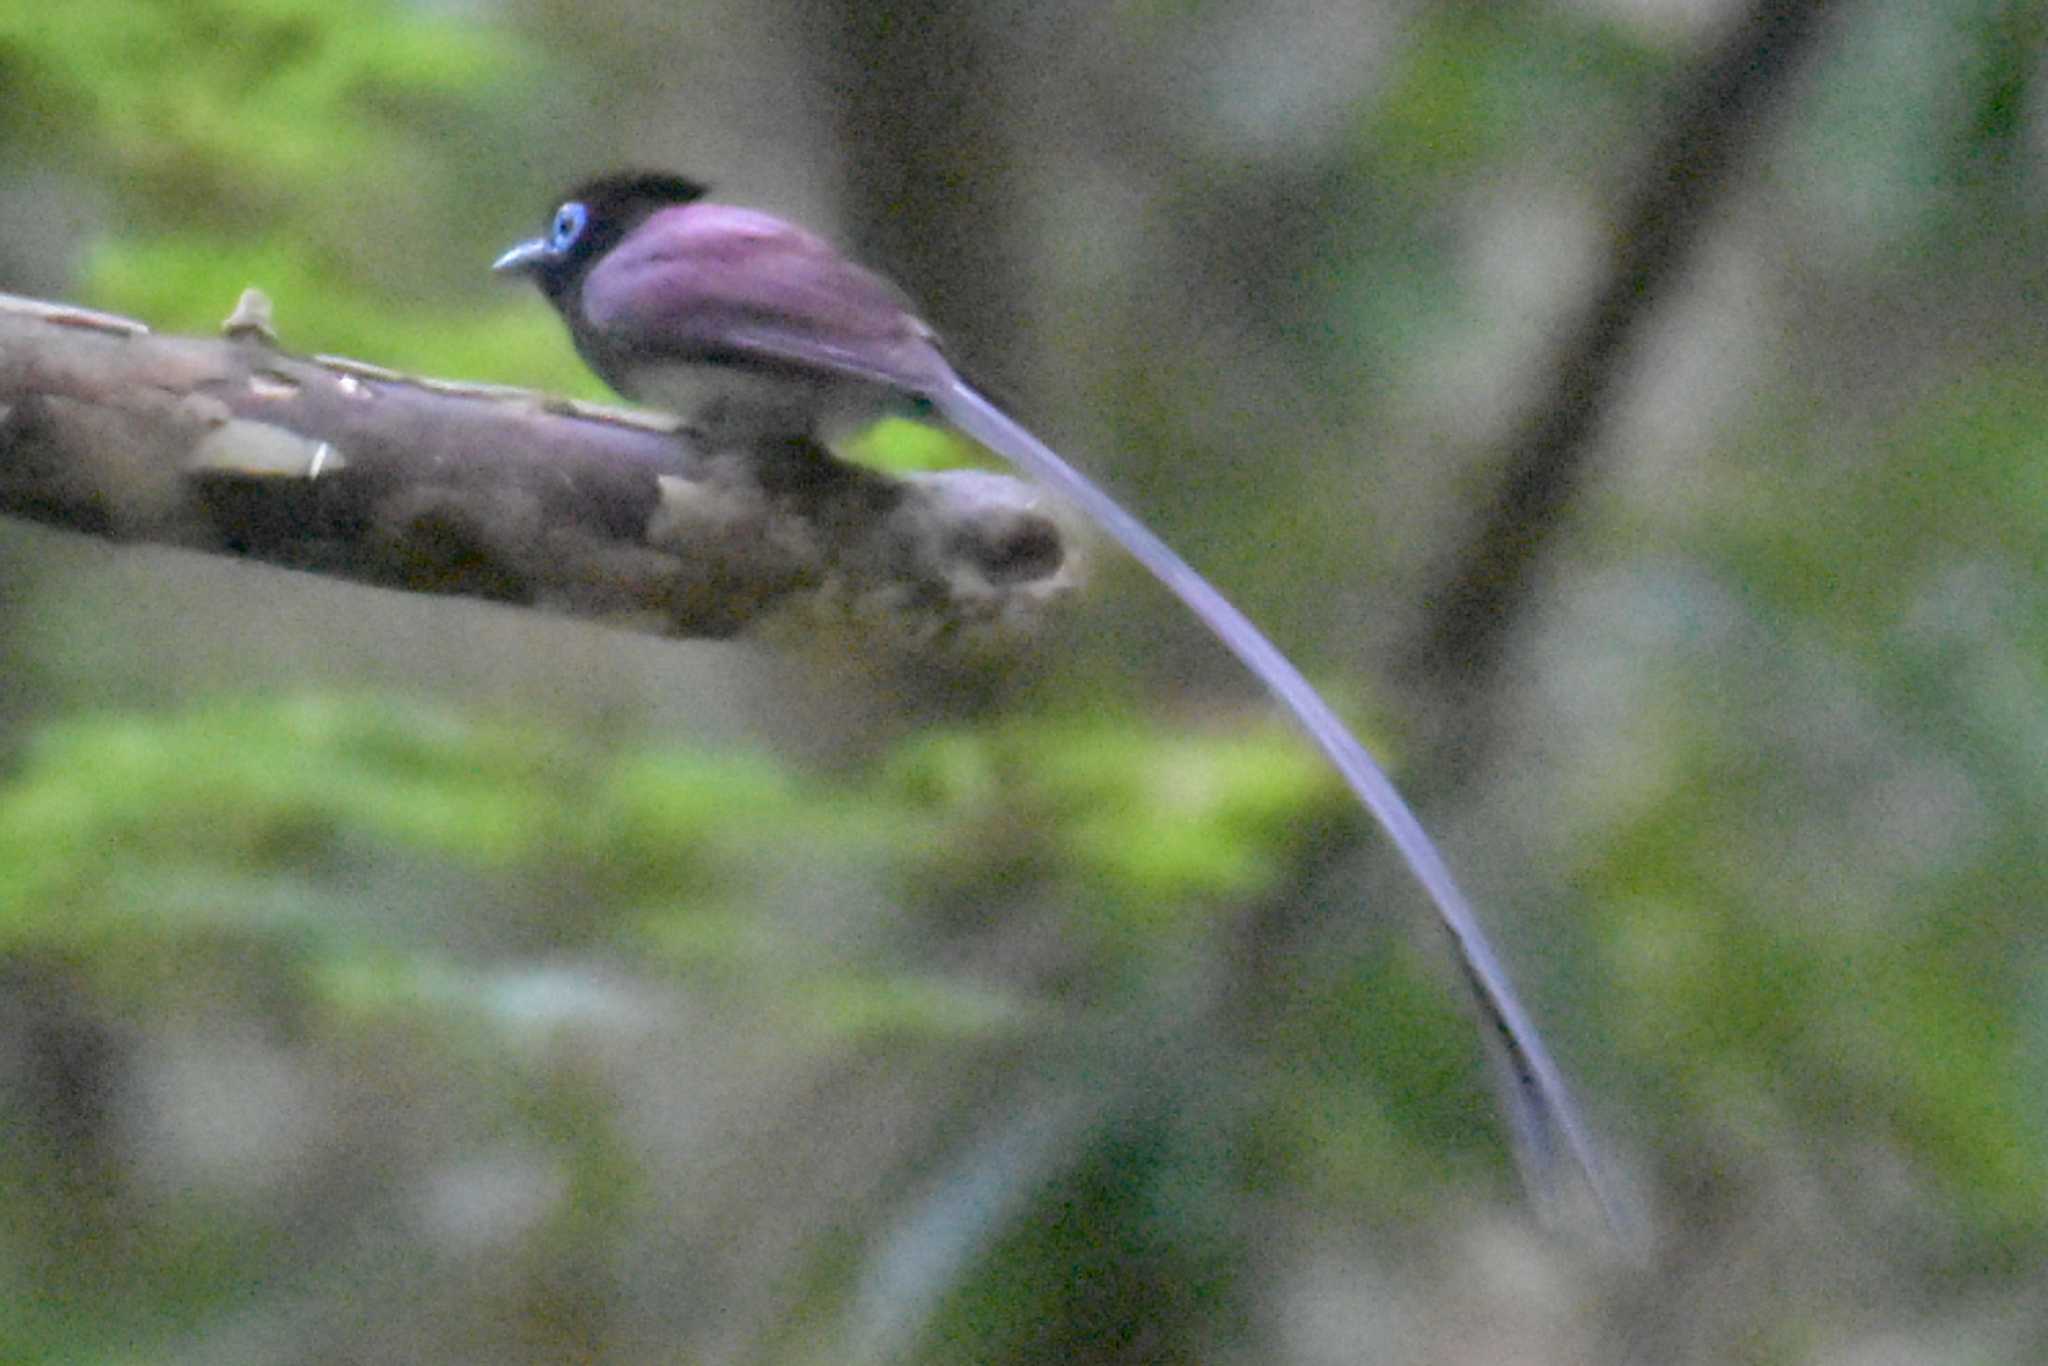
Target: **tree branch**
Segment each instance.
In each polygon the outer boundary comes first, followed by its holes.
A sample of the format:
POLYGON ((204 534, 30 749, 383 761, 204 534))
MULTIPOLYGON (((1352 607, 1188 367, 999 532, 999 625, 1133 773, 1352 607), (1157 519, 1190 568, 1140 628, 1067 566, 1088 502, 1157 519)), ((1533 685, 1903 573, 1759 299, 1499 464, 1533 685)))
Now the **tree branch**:
POLYGON ((708 451, 672 418, 542 397, 527 391, 441 382, 329 357, 298 357, 277 348, 262 295, 249 290, 217 339, 158 335, 131 320, 0 294, 0 513, 112 538, 235 555, 407 591, 459 594, 613 620, 661 634, 721 638, 796 612, 851 623, 903 643, 982 648, 1014 642, 1079 581, 1079 557, 1038 492, 1016 479, 970 471, 897 478, 841 462, 809 443, 708 451))
MULTIPOLYGON (((1734 26, 1676 102, 1677 114, 1644 160, 1636 194, 1620 206, 1602 286, 1564 344, 1550 388, 1509 448, 1494 503, 1445 576, 1436 610, 1410 661, 1410 674, 1425 695, 1452 698, 1461 712, 1487 695, 1542 560, 1594 453, 1595 437, 1636 337, 1692 261, 1716 208, 1768 126, 1775 101, 1785 94, 1839 8, 1803 0, 1762 0, 1734 26)), ((1458 721, 1466 733, 1473 717, 1458 721)))

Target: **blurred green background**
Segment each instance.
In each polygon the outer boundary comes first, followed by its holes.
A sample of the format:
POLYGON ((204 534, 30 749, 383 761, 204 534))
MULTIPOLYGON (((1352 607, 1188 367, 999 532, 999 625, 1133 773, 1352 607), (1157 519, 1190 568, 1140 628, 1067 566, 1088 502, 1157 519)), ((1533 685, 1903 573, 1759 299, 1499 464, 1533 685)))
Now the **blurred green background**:
POLYGON ((1227 588, 1400 763, 1656 1231, 1641 1265, 1540 1229, 1516 1183, 1468 1014, 1420 899, 1330 778, 1165 596, 1111 563, 1056 631, 983 679, 878 667, 843 652, 647 640, 564 621, 0 523, 0 1360, 28 1362, 2028 1362, 2048 1358, 2048 879, 2048 108, 2041 3, 1846 1, 1742 109, 1708 195, 1673 201, 1682 249, 1640 290, 1622 273, 1644 197, 1692 185, 1668 140, 1752 10, 1720 0, 1263 0, 926 6, 866 0, 0 1, 0 288, 132 313, 161 330, 211 331, 247 283, 269 291, 288 347, 599 397, 540 300, 486 270, 577 179, 619 165, 672 167, 824 230, 911 287, 966 362, 1227 588), (1488 655, 1441 650, 1464 546, 1491 521, 1536 550, 1488 655), (1561 498, 1521 524, 1500 477, 1547 412, 1578 401, 1592 413, 1561 498), (1575 368, 1596 300, 1618 298, 1598 385, 1575 368))

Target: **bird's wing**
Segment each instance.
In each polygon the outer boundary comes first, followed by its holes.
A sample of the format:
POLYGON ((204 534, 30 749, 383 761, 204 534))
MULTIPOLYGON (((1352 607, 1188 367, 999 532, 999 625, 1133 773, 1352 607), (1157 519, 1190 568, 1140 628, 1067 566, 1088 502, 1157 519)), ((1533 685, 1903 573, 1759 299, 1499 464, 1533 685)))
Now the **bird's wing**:
POLYGON ((751 362, 853 376, 925 393, 951 373, 907 297, 881 277, 846 260, 822 240, 770 215, 722 204, 698 203, 654 213, 591 270, 581 286, 583 325, 626 359, 637 353, 697 360, 751 362))

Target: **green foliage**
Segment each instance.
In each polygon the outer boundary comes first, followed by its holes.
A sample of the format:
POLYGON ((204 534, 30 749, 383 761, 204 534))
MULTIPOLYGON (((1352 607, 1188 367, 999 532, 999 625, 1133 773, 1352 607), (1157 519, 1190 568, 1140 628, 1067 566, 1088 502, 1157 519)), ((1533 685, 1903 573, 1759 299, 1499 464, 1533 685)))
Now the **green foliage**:
POLYGON ((0 66, 11 94, 0 132, 32 158, 100 166, 117 199, 111 227, 81 255, 83 300, 170 330, 211 331, 250 284, 271 294, 285 345, 461 377, 545 385, 595 397, 604 391, 570 356, 553 318, 507 288, 494 309, 479 309, 492 245, 473 236, 476 202, 504 203, 506 223, 515 213, 475 161, 479 138, 505 137, 522 85, 541 78, 535 56, 507 32, 389 2, 338 8, 305 0, 207 0, 138 4, 130 0, 82 0, 75 4, 0 7, 0 66), (466 259, 477 288, 449 298, 444 284, 466 259))
POLYGON ((1275 1062, 1265 1105, 1250 1129, 1255 1184, 1277 1191, 1298 1191, 1388 1215, 1418 1219, 1448 1186, 1504 1179, 1509 1162, 1493 1112, 1496 1098, 1475 1076, 1465 1037, 1468 1015, 1411 945, 1379 946, 1326 969, 1328 976, 1277 1004, 1269 1023, 1268 1056, 1275 1062))
MULTIPOLYGON (((182 1018, 286 1020, 301 1049, 352 1060, 370 1091, 426 1084, 559 1157, 590 1189, 536 1236, 577 1265, 620 1235, 640 1168, 612 1135, 611 1102, 574 1073, 536 1065, 519 1041, 552 1012, 545 984, 487 969, 445 941, 478 934, 518 943, 538 895, 547 949, 597 955, 622 971, 685 983, 748 1014, 763 1044, 822 1059, 875 1048, 959 1048, 1072 1038, 1101 1007, 1116 1021, 1154 988, 1142 973, 1088 1005, 1029 997, 917 963, 907 938, 944 926, 958 897, 982 920, 1070 903, 1081 929, 1117 958, 1171 961, 1214 932, 1204 920, 1273 889, 1308 835, 1343 805, 1331 782, 1283 732, 1161 736, 1126 723, 1024 723, 915 739, 866 778, 820 784, 756 755, 655 748, 615 753, 556 731, 367 698, 222 699, 175 713, 78 715, 33 735, 0 793, 0 964, 69 976, 81 1010, 114 1013, 153 1033, 182 1018), (833 935, 833 898, 818 900, 822 878, 865 917, 852 941, 833 935)), ((31 1332, 64 1342, 221 1312, 288 1234, 282 1211, 171 1201, 146 1218, 139 1251, 100 1273, 125 1286, 130 1316, 108 1325, 85 1289, 58 1292, 31 1332)), ((1087 1177, 1094 1192, 1064 1215, 1040 1292, 1060 1297, 1064 1240, 1090 1238, 1092 1202, 1168 1201, 1142 1218, 1151 1266, 1118 1297, 1195 1274, 1172 1229, 1203 1204, 1229 1200, 1217 1117, 1134 1120, 1139 1167, 1087 1177), (1202 1134, 1208 1159, 1159 1163, 1202 1134)), ((1305 1079, 1325 1110, 1361 1085, 1343 1050, 1382 1045, 1352 1027, 1312 1045, 1331 1069, 1305 1079)), ((10 1161, 18 1177, 60 1159, 31 1135, 10 1161)), ((1412 995, 1420 978, 1399 972, 1370 989, 1412 995)), ((1360 1160, 1384 1164, 1400 1146, 1389 1134, 1360 1160)), ((44 1236, 20 1226, 0 1236, 20 1246, 44 1236)), ((77 1270, 79 1253, 57 1248, 53 1266, 77 1270)), ((1140 1006, 1171 1022, 1184 1002, 1140 1006)), ((1427 1067, 1457 1070, 1436 1046, 1427 1067)))
POLYGON ((1588 19, 1578 12, 1539 3, 1437 6, 1423 13, 1395 81, 1373 108, 1365 129, 1374 163, 1384 173, 1422 180, 1476 170, 1508 158, 1525 161, 1532 145, 1547 145, 1582 158, 1597 157, 1640 107, 1668 64, 1613 25, 1588 19))
MULTIPOLYGON (((2019 565, 2048 563, 2048 399, 2038 379, 2048 353, 2011 358, 1931 385, 1864 449, 1843 450, 1834 434, 1790 422, 1790 435, 1804 445, 1787 451, 1783 429, 1731 454, 1744 477, 1733 481, 1712 516, 1729 550, 1765 602, 1859 649, 1871 664, 1886 664, 1899 644, 1894 627, 1959 569, 1973 564, 1989 570, 1988 553, 2019 565), (1833 509, 1832 516, 1802 515, 1812 508, 1833 509)), ((2031 611, 2011 619, 2031 643, 2048 644, 2043 614, 2031 611)))
POLYGON ((1246 900, 1276 888, 1290 859, 1330 813, 1346 806, 1334 779, 1312 754, 1276 730, 1209 736, 1157 734, 1119 722, 1094 721, 945 734, 914 743, 895 759, 886 783, 932 820, 933 852, 944 861, 949 849, 970 856, 976 865, 956 870, 964 882, 986 877, 988 854, 1059 877, 1100 949, 1116 945, 1141 954, 1174 944, 1193 908, 1246 900))
POLYGON ((928 1362, 1129 1359, 1166 1363, 1210 1361, 1217 1331, 1241 1316, 1239 1248, 1217 1225, 1213 1212, 1229 1203, 1232 1174, 1186 1125, 1154 1110, 1101 1131, 1067 1176, 988 1255, 992 1273, 969 1282, 933 1319, 916 1360, 928 1362))
POLYGON ((87 293, 96 305, 146 320, 157 328, 205 333, 216 330, 246 286, 258 285, 272 301, 281 344, 293 350, 343 355, 402 370, 533 387, 603 401, 617 398, 576 359, 556 318, 521 291, 483 309, 468 300, 435 305, 368 286, 350 263, 283 234, 233 235, 193 231, 166 233, 140 239, 117 237, 96 243, 86 262, 87 293))
POLYGON ((182 0, 178 3, 136 4, 131 0, 80 0, 60 5, 17 5, 0 12, 0 49, 12 76, 10 117, 28 120, 136 178, 168 222, 234 225, 240 208, 362 177, 402 147, 407 118, 430 110, 459 111, 525 58, 499 31, 428 16, 418 9, 378 0, 339 11, 311 0, 182 0))
MULTIPOLYGON (((991 858, 1037 868, 1064 882, 1092 921, 1138 943, 1187 930, 1188 907, 1243 899, 1274 887, 1306 815, 1335 801, 1330 781, 1285 735, 1248 733, 1197 739, 1155 736, 1126 725, 1021 725, 984 733, 955 732, 913 742, 868 785, 851 791, 808 784, 757 756, 655 750, 611 757, 534 727, 480 723, 410 706, 318 696, 271 701, 233 700, 163 717, 121 714, 74 718, 38 734, 0 798, 0 952, 60 954, 141 968, 196 925, 285 934, 296 943, 335 946, 350 920, 328 916, 347 893, 328 876, 362 857, 434 858, 480 879, 574 877, 594 907, 578 924, 599 943, 621 934, 681 966, 733 950, 750 936, 767 935, 759 961, 789 961, 793 928, 762 908, 764 893, 796 866, 867 874, 913 900, 939 879, 982 880, 991 858)), ((834 988, 835 1012, 860 1022, 983 1019, 985 1006, 884 977, 867 1005, 834 988)), ((373 934, 354 945, 370 958, 329 980, 376 998, 380 982, 424 981, 384 957, 389 945, 373 934)))
POLYGON ((2048 798, 2038 781, 2048 730, 2037 700, 2048 693, 2048 603, 2016 566, 2048 563, 2047 398, 2037 378, 2048 358, 2033 356, 1925 382, 1879 432, 1814 418, 1811 408, 1775 415, 1733 450, 1710 496, 1683 516, 1714 573, 1713 587, 1696 587, 1703 638, 1657 685, 1675 735, 1659 797, 1616 822, 1589 878, 1590 903, 1610 908, 1599 933, 1617 979, 1634 983, 1636 1006, 1616 1022, 1645 1088, 1655 1088, 1699 1130, 1732 1122, 1749 1144, 1770 1144, 1784 1109, 1816 1135, 1856 1128, 1908 1151, 1970 1222, 1962 1263, 2011 1238, 2048 1239, 2048 1130, 2038 1120, 2032 983, 2044 966, 2014 876, 2047 860, 2048 798), (1708 667, 1709 641, 1740 664, 1708 667), (1808 812, 1794 831, 1779 816, 1808 812))
POLYGON ((953 468, 987 462, 988 458, 969 442, 942 429, 903 419, 888 419, 875 424, 846 445, 842 452, 846 457, 874 467, 901 473, 953 468))

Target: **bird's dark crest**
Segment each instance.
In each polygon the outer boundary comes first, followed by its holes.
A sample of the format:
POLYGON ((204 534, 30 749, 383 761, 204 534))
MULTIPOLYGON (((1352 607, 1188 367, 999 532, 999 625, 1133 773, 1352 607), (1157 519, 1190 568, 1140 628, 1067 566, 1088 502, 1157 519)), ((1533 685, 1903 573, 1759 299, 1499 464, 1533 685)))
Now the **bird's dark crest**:
POLYGON ((585 203, 596 217, 620 217, 636 215, 639 211, 693 202, 710 192, 706 185, 672 173, 656 171, 629 170, 608 174, 586 182, 562 197, 563 201, 579 201, 585 203))

